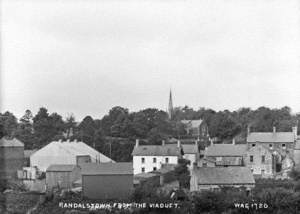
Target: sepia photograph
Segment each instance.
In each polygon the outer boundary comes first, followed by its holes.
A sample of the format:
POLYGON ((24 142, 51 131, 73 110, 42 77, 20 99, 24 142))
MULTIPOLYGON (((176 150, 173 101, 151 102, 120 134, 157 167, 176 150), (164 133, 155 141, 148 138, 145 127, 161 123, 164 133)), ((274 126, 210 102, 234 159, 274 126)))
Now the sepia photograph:
POLYGON ((0 0, 0 214, 228 214, 264 213, 269 214, 300 214, 300 0, 55 0, 0 0))

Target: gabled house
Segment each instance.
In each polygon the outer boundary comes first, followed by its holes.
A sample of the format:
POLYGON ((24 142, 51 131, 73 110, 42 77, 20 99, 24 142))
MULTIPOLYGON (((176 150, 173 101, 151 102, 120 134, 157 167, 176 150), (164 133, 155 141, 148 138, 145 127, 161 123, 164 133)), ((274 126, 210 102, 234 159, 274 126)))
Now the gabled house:
POLYGON ((254 175, 265 178, 272 177, 274 174, 276 170, 276 152, 273 151, 269 149, 266 145, 258 144, 258 145, 254 147, 250 147, 250 148, 247 152, 247 156, 245 160, 246 165, 249 167, 254 175))
POLYGON ((198 167, 193 170, 191 174, 190 185, 190 191, 213 190, 218 189, 222 187, 235 187, 237 188, 244 187, 249 190, 255 186, 255 181, 253 175, 248 167, 198 167))
POLYGON ((155 171, 161 168, 162 164, 178 164, 178 159, 182 157, 183 153, 181 146, 180 141, 178 141, 177 145, 171 144, 165 144, 163 141, 162 145, 139 145, 139 140, 136 140, 136 144, 134 148, 132 153, 133 159, 133 166, 134 174, 145 173, 155 171))
POLYGON ((114 161, 86 144, 80 141, 53 141, 30 156, 30 167, 37 167, 41 171, 45 172, 47 168, 51 165, 55 164, 72 165, 80 165, 86 163, 97 163, 114 162, 114 161))
MULTIPOLYGON (((245 166, 244 161, 246 154, 247 149, 247 145, 245 144, 236 144, 232 143, 234 144, 213 144, 206 148, 204 152, 204 160, 208 160, 207 164, 214 162, 216 167, 217 166, 221 166, 225 167, 230 166, 245 166)), ((206 166, 205 161, 202 161, 202 165, 206 166)))
POLYGON ((195 138, 200 139, 206 138, 209 136, 208 131, 208 127, 206 123, 202 120, 200 119, 198 120, 181 120, 181 123, 184 124, 185 130, 186 130, 186 134, 195 138))
POLYGON ((184 153, 183 158, 190 161, 190 163, 189 168, 192 169, 194 165, 198 163, 200 156, 198 146, 198 144, 196 140, 195 144, 182 144, 182 148, 183 152, 184 153))
POLYGON ((269 148, 270 150, 275 151, 282 155, 289 154, 293 154, 293 152, 297 138, 297 127, 294 127, 292 132, 278 132, 276 131, 276 127, 273 127, 273 132, 254 132, 248 133, 247 140, 248 148, 255 147, 255 146, 260 144, 265 146, 269 148))

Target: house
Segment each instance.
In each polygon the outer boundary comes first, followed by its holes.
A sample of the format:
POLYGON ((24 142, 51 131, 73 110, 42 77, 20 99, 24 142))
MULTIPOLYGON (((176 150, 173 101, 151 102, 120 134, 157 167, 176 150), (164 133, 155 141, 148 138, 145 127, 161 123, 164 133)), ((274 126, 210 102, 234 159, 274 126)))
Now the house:
POLYGON ((200 119, 198 120, 181 120, 181 123, 183 123, 186 131, 187 136, 188 135, 196 138, 199 139, 207 138, 209 136, 208 131, 208 127, 206 123, 202 120, 200 119))
POLYGON ((271 150, 268 146, 261 144, 259 144, 254 147, 250 147, 250 148, 247 152, 247 156, 245 160, 246 166, 248 166, 251 170, 254 175, 265 178, 272 177, 274 174, 276 170, 276 152, 271 150))
POLYGON ((0 140, 0 184, 5 184, 9 181, 13 180, 17 180, 17 171, 22 169, 24 162, 24 145, 22 142, 15 138, 2 137, 0 140))
POLYGON ((253 175, 248 167, 241 167, 235 166, 237 167, 202 167, 194 168, 191 174, 190 185, 190 191, 212 190, 217 189, 221 187, 234 187, 238 188, 243 187, 247 188, 248 190, 252 189, 255 185, 255 181, 253 175))
POLYGON ((247 148, 247 144, 236 144, 235 145, 234 140, 232 144, 212 144, 205 149, 204 154, 204 159, 205 161, 202 160, 202 165, 205 166, 210 163, 213 162, 215 163, 215 166, 225 166, 223 167, 230 166, 244 166, 244 159, 246 155, 247 148))
POLYGON ((80 170, 81 170, 79 166, 75 165, 61 165, 55 164, 49 166, 46 171, 46 184, 47 190, 52 190, 53 188, 66 189, 70 189, 73 187, 73 183, 79 179, 80 179, 81 175, 80 170))
POLYGON ((133 170, 132 163, 126 162, 120 162, 118 163, 101 163, 99 164, 95 163, 83 164, 81 173, 82 175, 82 191, 83 197, 94 199, 127 199, 133 191, 133 170))
POLYGON ((70 165, 80 165, 86 163, 92 162, 93 163, 114 162, 113 160, 107 157, 91 147, 84 143, 79 141, 53 141, 30 156, 30 164, 32 167, 36 167, 41 171, 45 172, 47 168, 51 165, 57 164, 70 165))
POLYGON ((273 127, 273 132, 254 132, 248 133, 247 140, 248 148, 254 147, 259 144, 261 144, 267 146, 270 150, 275 151, 276 151, 281 155, 289 154, 293 154, 293 152, 297 138, 297 127, 293 127, 293 131, 291 132, 276 132, 276 127, 273 127))
POLYGON ((195 144, 182 144, 183 154, 184 152, 183 158, 190 161, 189 169, 192 169, 195 164, 197 164, 198 161, 200 157, 198 146, 198 144, 196 140, 195 144))
POLYGON ((179 140, 177 144, 178 145, 166 144, 163 141, 162 145, 139 145, 139 140, 136 140, 136 144, 134 148, 132 153, 133 159, 133 164, 134 174, 145 173, 153 171, 155 171, 161 168, 162 164, 178 164, 178 159, 182 157, 182 150, 181 145, 179 140))

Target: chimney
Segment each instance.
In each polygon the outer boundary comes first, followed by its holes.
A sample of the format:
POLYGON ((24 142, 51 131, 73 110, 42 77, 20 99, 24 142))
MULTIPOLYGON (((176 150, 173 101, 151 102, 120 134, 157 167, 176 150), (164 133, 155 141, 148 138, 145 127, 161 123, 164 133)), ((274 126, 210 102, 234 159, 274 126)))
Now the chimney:
POLYGON ((235 138, 232 139, 232 144, 235 145, 235 138))
POLYGON ((136 139, 136 142, 135 147, 138 147, 139 145, 139 139, 136 139))
POLYGON ((165 140, 162 140, 162 146, 165 146, 165 140))
POLYGON ((213 139, 210 138, 211 147, 213 145, 214 145, 213 139))
POLYGON ((273 126, 273 133, 276 133, 276 128, 277 127, 273 126))
POLYGON ((177 147, 180 147, 181 145, 181 143, 179 139, 177 142, 177 147))

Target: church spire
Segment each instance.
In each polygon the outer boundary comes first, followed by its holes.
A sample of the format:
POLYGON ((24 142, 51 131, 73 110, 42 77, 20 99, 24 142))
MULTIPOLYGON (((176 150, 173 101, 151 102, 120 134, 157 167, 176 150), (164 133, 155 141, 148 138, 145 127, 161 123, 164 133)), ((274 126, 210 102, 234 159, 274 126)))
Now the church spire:
POLYGON ((172 92, 170 88, 169 100, 168 109, 169 120, 170 119, 172 119, 173 113, 173 105, 172 96, 172 92))

